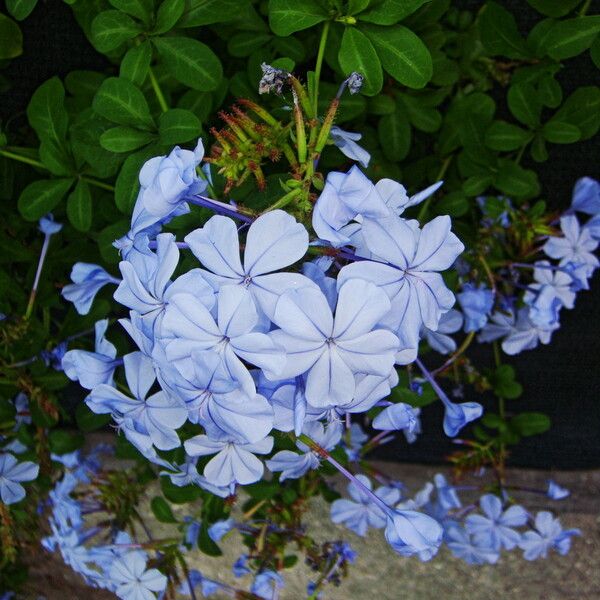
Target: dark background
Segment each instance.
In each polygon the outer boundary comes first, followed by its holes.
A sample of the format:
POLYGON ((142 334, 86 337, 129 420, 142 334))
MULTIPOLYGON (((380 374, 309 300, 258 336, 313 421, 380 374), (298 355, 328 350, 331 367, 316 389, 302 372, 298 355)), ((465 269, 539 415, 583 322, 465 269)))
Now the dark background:
MULTIPOLYGON (((574 310, 561 312, 561 329, 554 333, 551 344, 504 360, 514 365, 525 392, 520 399, 507 402, 507 410, 546 412, 554 424, 548 433, 523 440, 512 454, 511 463, 520 466, 547 468, 588 468, 600 466, 600 342, 597 331, 600 314, 600 278, 597 272, 589 291, 580 293, 574 310)), ((43 0, 21 25, 24 39, 24 52, 3 71, 12 87, 0 97, 0 119, 16 118, 26 123, 24 112, 33 91, 44 81, 55 75, 62 77, 74 69, 102 70, 109 68, 108 60, 94 50, 77 24, 69 7, 60 0, 43 0)), ((548 162, 527 164, 526 157, 522 165, 536 169, 542 184, 543 196, 552 208, 563 209, 569 205, 572 187, 576 179, 584 175, 600 178, 600 135, 584 142, 562 146, 550 145, 548 162)), ((424 433, 409 447, 402 439, 381 449, 381 458, 415 462, 440 463, 445 455, 457 449, 441 431, 442 410, 439 402, 425 408, 422 415, 424 433)), ((565 96, 581 85, 600 84, 598 73, 587 53, 571 60, 558 76, 565 96)), ((524 35, 541 19, 540 15, 523 0, 505 0, 502 4, 514 14, 524 35)), ((472 355, 475 365, 486 366, 493 363, 488 347, 481 347, 472 355)), ((476 0, 464 0, 454 5, 475 10, 484 3, 476 0)), ((600 13, 600 2, 595 1, 587 14, 600 13)), ((432 353, 425 358, 434 368, 439 363, 432 353)), ((499 119, 507 108, 499 104, 499 119)), ((468 395, 467 400, 482 400, 468 395)), ((492 410, 496 406, 484 402, 492 410)))

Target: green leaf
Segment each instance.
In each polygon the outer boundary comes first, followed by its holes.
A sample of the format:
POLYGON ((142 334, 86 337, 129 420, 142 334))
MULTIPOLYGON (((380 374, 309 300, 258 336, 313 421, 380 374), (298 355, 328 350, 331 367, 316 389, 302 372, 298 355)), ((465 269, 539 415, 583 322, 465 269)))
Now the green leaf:
POLYGON ((543 162, 547 160, 549 156, 544 138, 542 135, 539 134, 535 136, 531 145, 530 152, 533 159, 537 162, 543 162))
POLYGON ((79 231, 85 232, 90 229, 92 221, 92 199, 89 186, 84 180, 79 180, 74 190, 69 195, 67 201, 67 215, 73 227, 79 231))
POLYGON ((126 79, 112 77, 103 81, 93 100, 93 108, 96 113, 112 122, 123 125, 141 126, 147 128, 154 128, 154 123, 145 96, 135 85, 126 79))
POLYGON ((541 105, 538 99, 536 91, 530 83, 521 83, 510 86, 507 97, 508 105, 511 112, 518 120, 524 124, 534 128, 540 123, 541 105))
POLYGON ((160 34, 171 30, 183 14, 185 7, 185 0, 164 0, 161 4, 157 12, 155 26, 152 32, 160 34))
POLYGON ((184 109, 171 109, 159 116, 159 134, 161 142, 166 145, 173 145, 189 141, 199 137, 201 130, 201 123, 194 113, 184 109))
POLYGON ((409 121, 415 128, 428 133, 432 133, 436 131, 440 128, 442 121, 442 117, 439 111, 432 107, 425 105, 419 96, 412 97, 407 94, 400 94, 399 98, 406 111, 409 121))
POLYGON ((240 32, 230 37, 227 44, 228 53, 235 57, 244 57, 248 56, 258 49, 262 47, 271 40, 273 36, 270 34, 264 34, 252 32, 240 32))
POLYGON ((476 196, 486 191, 494 181, 493 177, 491 175, 482 173, 470 176, 463 182, 462 187, 463 192, 468 196, 476 196))
POLYGON ((46 138, 40 143, 39 154, 40 159, 52 174, 59 176, 66 176, 72 174, 73 170, 72 160, 62 148, 54 141, 48 138, 46 138))
POLYGON ((364 83, 361 91, 366 95, 371 96, 378 94, 383 84, 383 75, 380 61, 371 43, 367 37, 357 29, 352 27, 347 27, 344 32, 339 52, 338 59, 343 72, 348 74, 354 71, 358 72, 364 76, 364 83))
POLYGON ((527 47, 525 42, 519 33, 514 16, 504 8, 495 2, 488 2, 481 13, 478 22, 481 42, 488 53, 494 56, 505 56, 509 58, 526 58, 528 55, 527 47))
POLYGON ((556 60, 561 60, 573 57, 579 54, 589 48, 597 35, 600 31, 600 15, 580 17, 559 21, 553 24, 546 38, 546 41, 540 49, 556 60))
POLYGON ((309 28, 327 19, 328 15, 318 0, 269 0, 269 23, 273 32, 280 36, 286 36, 298 31, 309 28))
POLYGON ((367 111, 371 114, 379 115, 379 116, 393 113, 396 109, 396 103, 392 97, 383 94, 379 94, 369 99, 367 111))
POLYGON ((77 407, 75 413, 76 422, 80 430, 86 433, 97 430, 107 425, 111 420, 111 414, 104 414, 100 415, 92 412, 83 401, 77 407))
POLYGON ((525 198, 534 196, 539 193, 540 188, 536 173, 530 170, 524 169, 512 161, 505 160, 499 162, 499 169, 495 184, 498 190, 509 196, 513 196, 517 198, 525 198))
POLYGON ((146 78, 150 65, 152 57, 152 48, 150 42, 147 40, 138 46, 134 46, 127 51, 121 62, 119 74, 121 78, 127 79, 136 85, 141 86, 146 78))
POLYGON ((161 476, 160 481, 161 489, 166 499, 175 504, 182 504, 194 501, 202 497, 202 489, 195 485, 190 485, 179 487, 174 485, 168 476, 161 476))
POLYGON ((361 12, 367 8, 372 0, 348 0, 347 14, 354 15, 361 12))
POLYGON ((494 121, 485 134, 485 142, 488 147, 494 150, 501 151, 509 151, 516 150, 531 139, 532 135, 530 132, 510 123, 503 121, 494 121))
POLYGON ((515 379, 515 370, 511 365, 503 364, 496 368, 491 377, 491 382, 496 395, 502 398, 511 399, 515 399, 522 394, 522 386, 515 379))
POLYGON ((27 17, 33 10, 37 4, 37 0, 6 0, 6 7, 10 15, 16 19, 21 21, 27 17))
POLYGON ((0 60, 14 58, 22 54, 22 35, 20 27, 11 19, 0 12, 0 60))
POLYGON ((513 417, 510 422, 511 426, 522 436, 530 436, 540 434, 545 432, 550 428, 551 424, 550 418, 546 414, 535 412, 524 412, 513 417))
POLYGON ((115 203, 117 207, 123 214, 130 215, 135 203, 139 189, 139 172, 144 162, 152 155, 152 151, 146 149, 131 155, 127 157, 122 166, 115 183, 115 203))
POLYGON ((539 12, 547 16, 556 18, 564 16, 570 12, 576 6, 581 3, 581 0, 527 0, 527 2, 539 12))
POLYGON ((91 25, 91 40, 95 48, 99 51, 105 53, 110 52, 137 35, 142 30, 139 26, 131 17, 117 10, 109 10, 100 13, 95 17, 91 25))
POLYGON ((50 431, 49 436, 48 435, 50 449, 52 453, 60 455, 66 454, 74 451, 83 446, 84 440, 83 436, 79 433, 75 433, 60 429, 50 431))
POLYGON ((392 27, 380 27, 372 25, 361 28, 367 34, 374 46, 385 70, 400 83, 412 88, 422 88, 428 82, 432 75, 433 69, 431 56, 427 48, 417 35, 405 27, 400 25, 392 27))
POLYGON ((219 547, 210 537, 208 533, 208 526, 204 520, 202 522, 198 539, 198 548, 205 554, 209 556, 217 557, 222 555, 222 552, 219 547))
POLYGON ((542 131, 545 139, 551 143, 560 144, 569 144, 579 141, 581 137, 581 132, 578 127, 569 123, 561 122, 552 118, 551 120, 544 124, 542 131))
POLYGON ((168 70, 176 80, 191 88, 203 91, 213 91, 218 87, 223 75, 220 61, 211 49, 199 41, 183 37, 170 37, 166 38, 154 38, 153 41, 168 70))
POLYGON ((112 152, 119 153, 129 152, 139 148, 149 143, 155 138, 155 134, 150 132, 137 129, 130 127, 120 126, 106 130, 100 137, 100 144, 103 148, 112 152))
POLYGON ((154 0, 109 0, 110 4, 115 8, 141 20, 148 24, 150 22, 154 7, 154 0))
POLYGON ((548 75, 541 78, 538 84, 538 98, 543 105, 552 108, 557 108, 560 104, 562 100, 562 88, 556 79, 552 75, 548 75))
POLYGON ((401 161, 407 156, 411 143, 411 129, 406 115, 402 112, 398 110, 391 114, 383 116, 379 121, 378 128, 378 133, 381 146, 387 159, 391 161, 401 161))
POLYGON ((24 218, 29 221, 36 221, 55 208, 66 194, 73 182, 73 179, 56 179, 52 180, 41 180, 30 183, 22 192, 18 200, 18 207, 19 211, 24 218))
POLYGON ((27 116, 30 124, 37 134, 41 141, 48 139, 60 147, 66 136, 68 124, 68 116, 64 106, 65 94, 63 85, 58 77, 54 77, 44 83, 34 92, 27 108, 27 116))
POLYGON ((362 13, 358 18, 362 21, 373 23, 379 25, 393 25, 414 12, 424 4, 432 0, 385 0, 366 12, 362 13))
POLYGON ((177 521, 173 513, 169 504, 163 497, 159 496, 155 496, 151 501, 150 505, 153 513, 156 518, 159 522, 166 523, 176 523, 177 521))
POLYGON ((465 193, 460 190, 456 190, 442 197, 442 199, 435 203, 434 208, 436 214, 441 215, 448 215, 452 217, 459 217, 469 212, 470 204, 465 193))
POLYGON ((595 40, 590 48, 590 55, 596 67, 600 70, 600 36, 597 36, 595 40))
POLYGON ((247 5, 246 0, 187 0, 184 12, 178 24, 178 27, 195 27, 208 25, 233 20, 242 15, 247 5))
POLYGON ((595 86, 587 86, 585 87, 580 87, 567 98, 559 110, 554 115, 553 120, 574 125, 578 127, 581 132, 581 140, 589 139, 595 135, 600 127, 600 89, 595 86))

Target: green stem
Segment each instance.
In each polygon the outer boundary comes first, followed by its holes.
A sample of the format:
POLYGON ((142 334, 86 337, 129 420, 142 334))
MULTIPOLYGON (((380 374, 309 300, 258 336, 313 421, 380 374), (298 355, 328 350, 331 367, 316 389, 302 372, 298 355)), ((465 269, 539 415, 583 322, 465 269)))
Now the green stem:
POLYGON ((88 176, 80 175, 79 178, 84 181, 95 187, 106 190, 107 191, 114 192, 115 188, 114 186, 97 180, 88 176))
POLYGON ((528 144, 528 142, 526 142, 519 150, 519 151, 515 159, 516 164, 519 164, 521 159, 528 144))
POLYGON ((586 0, 581 9, 579 12, 579 16, 585 16, 591 4, 591 0, 586 0))
POLYGON ((157 99, 161 109, 163 113, 169 110, 169 108, 161 89, 159 84, 153 72, 151 67, 149 67, 148 74, 149 74, 149 78, 157 99))
MULTIPOLYGON (((436 182, 443 178, 452 160, 453 155, 451 155, 446 158, 442 164, 440 169, 435 179, 436 182)), ((421 208, 416 219, 420 222, 422 222, 427 214, 429 206, 432 200, 433 196, 426 199, 421 208)))
POLYGON ((282 208, 291 202, 293 199, 301 194, 303 190, 300 188, 295 188, 286 194, 273 204, 266 209, 263 213, 265 213, 277 209, 282 208))
POLYGON ((314 114, 317 115, 318 113, 317 107, 318 103, 318 94, 320 77, 328 35, 330 27, 330 21, 325 21, 321 34, 314 73, 313 90, 313 100, 314 114))

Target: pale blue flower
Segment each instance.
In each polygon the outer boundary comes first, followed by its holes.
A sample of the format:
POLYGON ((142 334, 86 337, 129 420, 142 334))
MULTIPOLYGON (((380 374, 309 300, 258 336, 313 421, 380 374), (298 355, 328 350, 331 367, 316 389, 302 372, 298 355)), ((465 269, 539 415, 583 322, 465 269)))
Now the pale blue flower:
POLYGON ((195 569, 190 569, 188 578, 185 579, 178 590, 179 593, 191 596, 192 592, 190 589, 190 584, 193 589, 200 585, 203 597, 208 597, 226 588, 223 584, 208 578, 203 575, 202 573, 195 569))
POLYGON ((556 550, 560 555, 565 555, 570 551, 571 540, 572 536, 581 534, 580 529, 573 529, 563 530, 559 520, 547 511, 542 511, 537 513, 535 520, 535 530, 525 532, 520 541, 519 546, 524 552, 523 557, 527 560, 534 560, 547 557, 549 551, 552 549, 556 550))
POLYGON ((446 543, 454 556, 463 560, 467 563, 473 565, 494 564, 499 560, 500 552, 485 545, 479 545, 474 541, 472 536, 462 527, 456 523, 450 523, 445 530, 445 535, 446 543))
POLYGON ((553 500, 561 500, 568 497, 570 495, 570 491, 566 488, 562 487, 552 480, 548 480, 548 487, 546 495, 553 500))
POLYGON ((595 241, 600 242, 600 213, 592 218, 585 224, 584 229, 588 231, 590 235, 595 241))
POLYGON ((337 283, 335 278, 326 276, 326 273, 333 261, 332 257, 322 256, 313 261, 304 263, 302 267, 303 274, 315 283, 326 297, 332 311, 334 310, 337 300, 337 283))
POLYGON ((242 286, 234 285, 221 286, 218 296, 216 321, 203 303, 192 294, 179 293, 172 296, 165 312, 162 324, 162 334, 164 338, 166 358, 170 361, 177 361, 191 357, 193 350, 211 350, 221 355, 230 378, 237 380, 246 394, 252 398, 256 393, 254 381, 242 360, 247 361, 262 369, 269 378, 277 379, 286 361, 285 351, 274 340, 273 336, 258 331, 259 315, 250 292, 242 286))
POLYGON ((283 379, 306 373, 306 400, 315 407, 342 406, 352 401, 356 389, 354 373, 368 373, 385 377, 389 376, 398 347, 398 339, 391 332, 374 327, 390 311, 390 302, 384 293, 374 285, 366 281, 354 279, 340 288, 335 318, 325 297, 318 289, 306 288, 290 291, 281 296, 272 321, 281 328, 271 333, 272 339, 284 348, 287 354, 287 362, 278 376, 283 379))
POLYGON ((529 307, 529 319, 536 327, 547 328, 559 324, 559 312, 563 305, 561 301, 557 296, 554 289, 551 285, 539 286, 538 290, 532 291, 528 290, 524 295, 523 300, 529 307))
POLYGON ((281 575, 271 570, 267 570, 259 573, 255 578, 250 591, 254 594, 265 600, 271 600, 276 597, 277 592, 275 591, 284 587, 284 581, 281 575))
POLYGON ((378 257, 376 261, 359 261, 341 268, 338 278, 338 287, 349 279, 360 278, 374 283, 387 294, 391 302, 392 309, 381 322, 400 337, 400 351, 395 360, 403 365, 416 359, 420 329, 422 325, 432 330, 437 330, 441 316, 454 305, 454 295, 446 286, 439 272, 449 268, 465 247, 450 230, 450 217, 441 216, 428 223, 420 230, 416 224, 394 216, 383 220, 365 220, 363 231, 364 238, 371 252, 378 257))
POLYGON ((114 370, 121 363, 121 359, 116 359, 116 347, 104 337, 108 324, 108 318, 96 322, 95 327, 96 340, 95 345, 95 352, 80 350, 69 350, 62 359, 62 366, 65 373, 72 381, 78 380, 81 386, 90 390, 101 384, 112 385, 114 370))
POLYGON ((368 167, 370 159, 370 154, 356 142, 362 138, 362 134, 343 130, 339 127, 334 125, 330 130, 330 134, 335 146, 337 146, 344 155, 360 164, 366 169, 368 167))
POLYGON ((253 483, 261 479, 264 471, 263 463, 254 455, 259 454, 267 454, 272 450, 273 438, 267 437, 254 444, 241 443, 226 437, 216 440, 204 435, 197 435, 185 441, 184 446, 187 454, 192 457, 216 454, 205 466, 203 473, 207 480, 214 485, 232 487, 236 484, 245 485, 253 483))
POLYGON ((417 423, 417 419, 413 408, 408 404, 400 402, 387 407, 375 417, 372 424, 373 428, 386 431, 397 430, 406 430, 411 433, 414 432, 417 423))
POLYGON ((349 437, 345 435, 343 439, 344 443, 344 449, 349 460, 351 461, 355 461, 359 460, 361 451, 364 444, 369 438, 369 437, 358 423, 355 422, 351 424, 349 437))
POLYGON ((589 177, 584 177, 577 180, 574 187, 571 205, 572 210, 589 214, 590 215, 598 215, 600 212, 600 183, 589 177))
POLYGON ((55 222, 52 213, 49 213, 43 217, 39 221, 39 230, 47 236, 53 235, 61 230, 63 226, 61 223, 55 222))
POLYGON ((440 524, 433 518, 420 512, 409 510, 395 510, 387 516, 387 522, 385 532, 385 536, 392 549, 402 556, 410 556, 416 554, 423 561, 430 560, 438 551, 442 541, 443 530, 440 524))
POLYGON ((169 450, 180 446, 180 440, 175 430, 183 424, 187 418, 187 411, 182 405, 161 390, 147 398, 146 397, 155 380, 155 373, 152 360, 139 351, 124 356, 125 373, 129 389, 134 397, 130 398, 117 389, 105 384, 95 387, 86 399, 88 407, 96 413, 111 413, 125 429, 132 429, 143 435, 148 435, 156 447, 163 450, 169 450))
POLYGON ((167 577, 156 569, 147 569, 146 555, 142 552, 132 551, 114 561, 109 572, 110 578, 115 587, 115 592, 118 597, 124 600, 154 600, 158 597, 153 592, 163 592, 167 584, 167 577))
POLYGON ((553 289, 554 294, 560 301, 561 305, 569 309, 573 309, 576 294, 572 289, 573 280, 570 274, 561 269, 553 268, 548 261, 539 261, 535 263, 534 276, 535 283, 529 285, 529 289, 535 291, 540 291, 544 286, 548 286, 553 289))
POLYGON ((494 303, 494 293, 483 284, 478 287, 468 283, 463 285, 462 292, 456 295, 461 306, 465 319, 464 328, 466 332, 478 331, 482 329, 486 324, 494 303))
POLYGON ((448 484, 445 476, 440 473, 434 474, 434 483, 437 495, 437 499, 441 507, 445 512, 453 509, 461 508, 462 505, 455 488, 448 484))
POLYGON ((477 543, 498 551, 502 548, 510 550, 516 547, 521 540, 521 534, 513 528, 527 524, 528 514, 521 506, 513 505, 503 511, 502 502, 495 494, 486 494, 480 498, 480 507, 485 516, 477 514, 471 514, 466 517, 465 524, 467 531, 474 536, 477 543))
POLYGON ((97 265, 89 263, 77 262, 73 267, 71 273, 71 279, 74 283, 64 286, 61 293, 64 298, 74 304, 78 313, 82 315, 88 314, 94 299, 98 292, 106 285, 110 283, 119 285, 120 280, 112 276, 101 267, 97 265))
POLYGON ((457 346, 456 342, 449 334, 455 333, 461 329, 463 325, 463 315, 457 310, 451 309, 440 317, 437 330, 433 331, 425 327, 422 328, 421 335, 432 349, 442 354, 451 354, 456 350, 457 346))
POLYGON ((501 345, 502 349, 506 354, 515 355, 524 350, 534 349, 539 343, 546 344, 550 342, 552 332, 559 328, 559 324, 555 323, 541 327, 532 322, 529 316, 529 312, 527 308, 523 308, 518 311, 515 325, 504 339, 501 345))
POLYGON ((274 272, 292 265, 305 255, 308 248, 308 233, 303 225, 295 220, 292 216, 281 210, 274 210, 260 216, 249 227, 246 239, 243 265, 240 259, 237 226, 232 219, 217 215, 208 220, 204 227, 193 231, 184 238, 194 255, 198 258, 207 270, 201 270, 208 282, 217 290, 226 285, 235 285, 248 289, 258 306, 268 317, 272 316, 278 299, 285 290, 314 285, 309 279, 297 273, 284 273, 274 272))
POLYGON ((247 574, 251 574, 251 571, 247 565, 248 559, 248 555, 242 554, 234 563, 232 567, 232 571, 235 577, 241 577, 247 574))
POLYGON ((39 472, 39 465, 29 461, 19 462, 11 453, 0 453, 0 498, 4 504, 9 505, 20 501, 25 497, 26 493, 24 487, 20 484, 23 482, 35 480, 39 472))
POLYGON ((226 534, 234 528, 236 524, 234 519, 230 518, 226 520, 221 520, 217 521, 211 525, 208 529, 208 534, 211 539, 215 542, 219 542, 223 537, 226 534))
MULTIPOLYGON (((296 446, 303 453, 301 454, 287 450, 283 450, 275 454, 272 458, 266 461, 266 465, 272 472, 281 471, 279 481, 284 481, 285 479, 302 477, 308 470, 318 468, 320 464, 320 459, 310 448, 300 441, 296 441, 296 446)), ((339 442, 341 438, 342 430, 340 423, 331 423, 326 428, 319 422, 308 422, 304 425, 303 432, 321 447, 328 451, 333 449, 339 442)))
MULTIPOLYGON (((337 524, 341 523, 358 535, 365 536, 369 527, 378 528, 385 528, 387 515, 379 505, 373 502, 370 496, 356 484, 352 482, 346 487, 352 500, 342 498, 334 501, 331 506, 330 515, 333 522, 337 524)), ((392 487, 382 486, 373 491, 375 495, 388 505, 394 505, 400 498, 400 493, 398 489, 392 487)), ((367 488, 371 491, 371 483, 368 477, 360 474, 355 477, 367 488)))

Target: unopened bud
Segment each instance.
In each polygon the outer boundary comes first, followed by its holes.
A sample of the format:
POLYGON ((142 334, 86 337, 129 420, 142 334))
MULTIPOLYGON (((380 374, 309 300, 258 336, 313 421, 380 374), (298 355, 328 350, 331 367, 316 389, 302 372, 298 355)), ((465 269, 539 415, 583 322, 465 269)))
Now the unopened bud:
POLYGON ((286 83, 289 76, 288 72, 274 67, 263 62, 261 65, 263 75, 259 83, 259 89, 258 87, 259 94, 269 93, 274 92, 279 95, 282 93, 283 87, 286 83))

